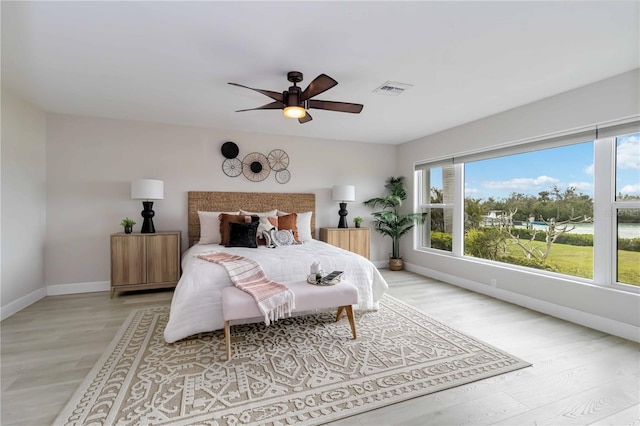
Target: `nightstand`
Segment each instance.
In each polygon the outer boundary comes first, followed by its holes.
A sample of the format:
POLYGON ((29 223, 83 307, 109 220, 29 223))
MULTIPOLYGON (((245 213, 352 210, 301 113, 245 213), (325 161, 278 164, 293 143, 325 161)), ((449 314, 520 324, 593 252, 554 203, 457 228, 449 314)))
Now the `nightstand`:
POLYGON ((320 240, 360 255, 368 259, 370 258, 370 238, 371 233, 370 228, 320 228, 320 240))
POLYGON ((112 298, 115 292, 122 291, 175 287, 180 277, 181 231, 168 231, 153 233, 133 233, 129 234, 117 233, 111 235, 111 282, 110 297, 112 298))

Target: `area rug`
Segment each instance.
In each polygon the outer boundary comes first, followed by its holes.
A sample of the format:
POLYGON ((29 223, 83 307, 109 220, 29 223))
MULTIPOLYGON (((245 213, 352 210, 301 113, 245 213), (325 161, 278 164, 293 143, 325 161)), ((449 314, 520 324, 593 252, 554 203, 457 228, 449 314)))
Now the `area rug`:
POLYGON ((227 362, 223 331, 204 333, 170 345, 163 340, 163 332, 169 316, 169 307, 146 308, 132 311, 109 347, 55 421, 54 425, 138 425, 157 424, 186 425, 313 425, 325 423, 402 401, 526 367, 530 364, 494 347, 444 325, 393 297, 385 295, 377 312, 356 313, 358 339, 353 341, 347 318, 335 323, 334 313, 327 312, 281 320, 267 328, 263 323, 232 326, 232 359, 227 362))

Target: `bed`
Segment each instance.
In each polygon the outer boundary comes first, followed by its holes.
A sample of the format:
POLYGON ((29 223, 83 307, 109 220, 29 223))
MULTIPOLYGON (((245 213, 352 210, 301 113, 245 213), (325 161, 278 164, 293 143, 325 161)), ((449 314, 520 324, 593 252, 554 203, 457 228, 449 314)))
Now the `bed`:
POLYGON ((222 329, 224 325, 221 304, 222 289, 233 285, 225 269, 220 265, 200 259, 197 255, 219 251, 235 254, 257 260, 268 278, 278 282, 300 281, 305 280, 313 262, 320 262, 324 271, 345 270, 343 278, 358 287, 358 310, 377 310, 379 301, 389 287, 375 266, 366 258, 315 239, 315 194, 283 193, 209 192, 188 192, 188 223, 189 249, 182 255, 182 275, 176 287, 171 306, 170 317, 164 332, 165 341, 171 343, 199 333, 222 329), (217 240, 213 237, 208 240, 209 231, 206 226, 211 224, 211 217, 218 217, 218 212, 242 212, 257 213, 277 212, 281 216, 296 216, 301 243, 273 248, 262 245, 256 248, 238 247, 226 247, 217 243, 201 244, 217 240), (209 215, 202 212, 216 212, 209 215))

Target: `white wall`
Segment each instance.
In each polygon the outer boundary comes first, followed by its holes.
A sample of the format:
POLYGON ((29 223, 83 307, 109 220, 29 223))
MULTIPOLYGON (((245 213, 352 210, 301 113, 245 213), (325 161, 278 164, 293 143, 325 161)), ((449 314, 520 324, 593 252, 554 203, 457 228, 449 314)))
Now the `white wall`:
POLYGON ((45 296, 44 256, 46 217, 46 198, 45 165, 46 142, 45 137, 45 114, 2 87, 1 106, 2 122, 0 152, 1 171, 0 176, 2 202, 0 228, 2 252, 0 258, 1 269, 0 280, 1 319, 3 319, 45 296))
MULTIPOLYGON (((331 200, 331 187, 336 184, 352 184, 356 186, 357 201, 348 205, 350 225, 355 216, 370 217, 371 210, 361 205, 363 200, 382 194, 384 180, 396 171, 396 146, 271 135, 64 115, 47 114, 47 216, 46 281, 49 288, 68 284, 109 282, 109 234, 122 231, 119 222, 127 215, 139 223, 133 229, 138 232, 142 222, 140 201, 130 199, 130 181, 139 178, 157 178, 165 181, 165 198, 154 202, 154 223, 157 230, 181 230, 183 234, 183 249, 187 249, 187 191, 312 192, 316 194, 316 227, 338 226, 338 204, 331 200), (285 150, 290 158, 291 180, 286 184, 276 183, 273 173, 265 181, 254 183, 241 176, 232 179, 222 172, 221 144, 229 140, 238 144, 241 157, 252 152, 268 153, 277 148, 285 150)), ((385 260, 391 243, 375 233, 372 237, 372 260, 385 260)))
MULTIPOLYGON (((399 173, 412 177, 414 162, 451 156, 508 142, 640 114, 640 70, 635 70, 609 79, 439 133, 400 145, 398 151, 399 173)), ((582 323, 591 321, 588 325, 630 338, 638 339, 640 296, 595 286, 586 285, 567 280, 553 278, 529 272, 519 272, 466 259, 457 258, 414 250, 412 238, 407 238, 402 242, 405 261, 415 270, 482 292, 574 320, 580 316, 582 323), (492 278, 497 279, 499 290, 494 290, 488 284, 492 278)), ((413 181, 409 178, 408 183, 413 187, 413 181)))

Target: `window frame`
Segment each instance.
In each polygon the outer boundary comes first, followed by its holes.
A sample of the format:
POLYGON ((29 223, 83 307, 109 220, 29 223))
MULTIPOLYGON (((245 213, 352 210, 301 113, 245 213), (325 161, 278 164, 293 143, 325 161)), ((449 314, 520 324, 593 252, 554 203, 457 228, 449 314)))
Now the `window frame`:
POLYGON ((423 227, 430 222, 430 218, 422 225, 417 225, 414 230, 414 250, 418 250, 433 251, 442 254, 449 255, 453 255, 455 250, 455 238, 453 238, 457 225, 456 205, 457 197, 457 177, 458 179, 457 166, 451 161, 423 164, 416 168, 414 174, 414 188, 416 188, 414 202, 415 208, 424 211, 424 209, 434 209, 452 210, 452 250, 449 251, 423 245, 426 232, 423 227), (431 201, 430 192, 430 187, 426 190, 428 191, 425 195, 425 180, 423 175, 425 171, 446 166, 454 166, 454 190, 453 195, 454 199, 454 203, 424 203, 422 198, 426 195, 431 201))
POLYGON ((640 200, 630 201, 621 201, 617 200, 617 138, 633 134, 640 132, 627 132, 623 134, 602 138, 602 140, 610 140, 611 148, 609 152, 611 156, 610 165, 611 163, 611 187, 610 212, 611 219, 610 224, 610 228, 611 232, 610 239, 611 248, 610 252, 611 278, 611 285, 613 288, 629 290, 640 294, 640 285, 629 284, 618 281, 618 254, 617 243, 618 211, 621 209, 640 209, 640 200))
POLYGON ((453 208, 452 252, 422 246, 423 225, 416 226, 414 233, 414 250, 452 256, 469 261, 484 263, 504 268, 552 276, 577 282, 640 294, 640 285, 621 283, 617 281, 618 252, 617 247, 617 214, 619 209, 640 209, 640 201, 616 201, 616 142, 618 137, 640 132, 640 117, 633 117, 598 125, 521 141, 495 147, 482 151, 471 152, 449 157, 414 163, 414 208, 453 208), (472 257, 464 255, 464 162, 475 161, 569 145, 593 140, 594 151, 593 202, 594 243, 593 248, 593 275, 592 279, 520 266, 507 263, 472 257), (454 204, 434 204, 421 202, 424 188, 423 170, 454 164, 454 204))

